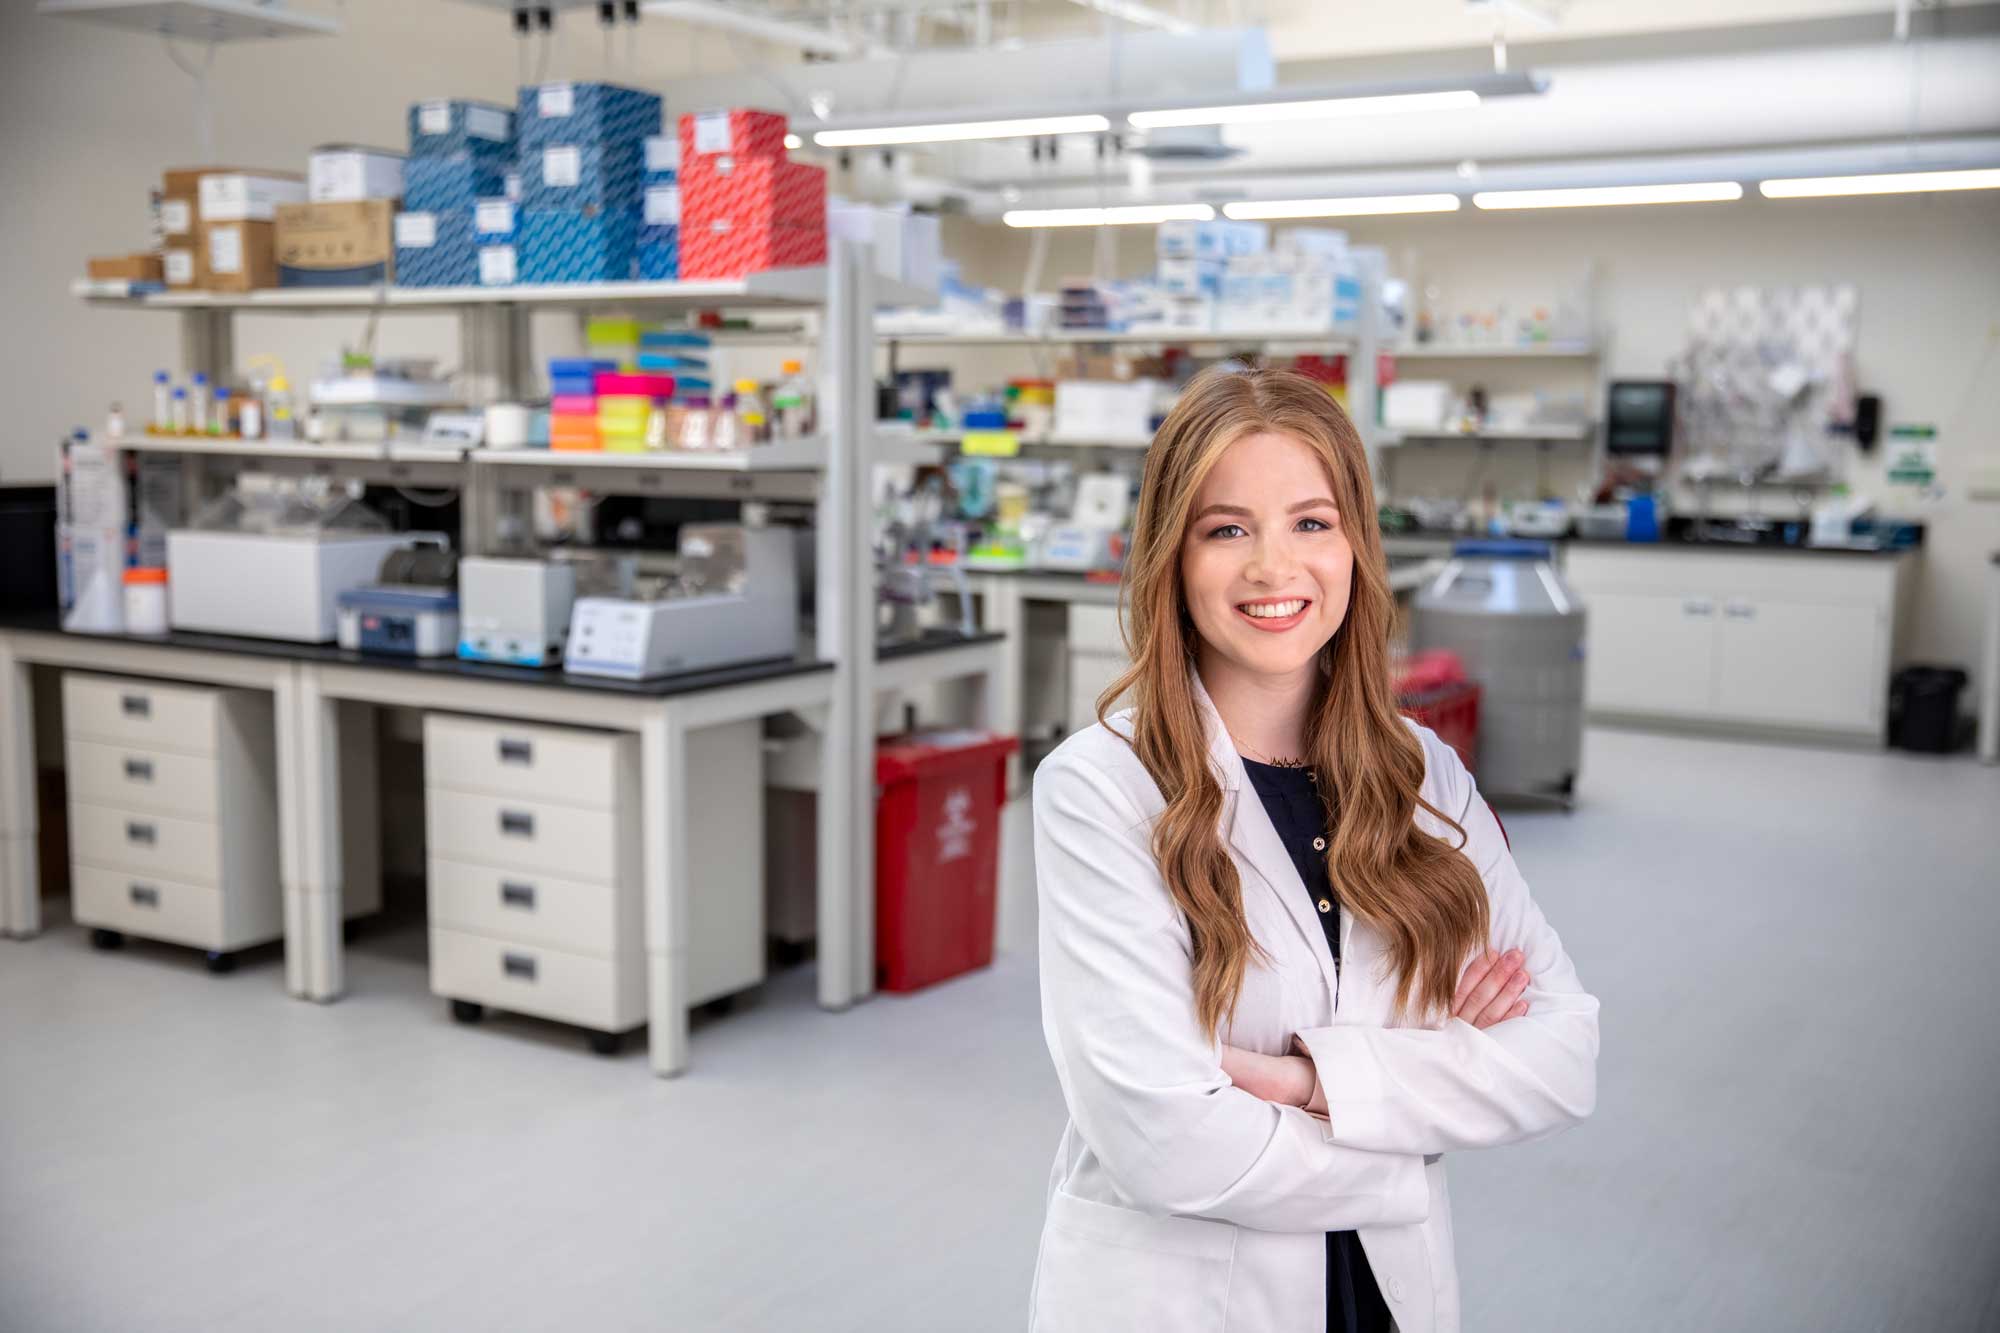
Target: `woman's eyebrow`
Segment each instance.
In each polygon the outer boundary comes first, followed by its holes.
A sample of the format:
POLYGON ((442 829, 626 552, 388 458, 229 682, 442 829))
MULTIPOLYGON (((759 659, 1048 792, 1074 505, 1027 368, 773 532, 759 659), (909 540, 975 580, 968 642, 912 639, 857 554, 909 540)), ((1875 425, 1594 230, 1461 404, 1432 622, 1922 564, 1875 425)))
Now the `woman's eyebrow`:
MULTIPOLYGON (((1242 517, 1253 517, 1253 511, 1245 507, 1219 503, 1215 503, 1205 507, 1194 516, 1196 522, 1211 515, 1223 514, 1242 517)), ((1337 503, 1328 498, 1320 497, 1297 502, 1288 507, 1286 512, 1295 514, 1310 509, 1323 507, 1338 509, 1337 503)))
POLYGON ((1298 513, 1311 508, 1321 507, 1338 508, 1334 501, 1328 498, 1321 497, 1298 502, 1289 507, 1287 513, 1298 513))
POLYGON ((1245 507, 1217 503, 1211 504, 1200 511, 1194 516, 1197 521, 1213 514, 1224 514, 1243 517, 1252 517, 1252 511, 1245 507))

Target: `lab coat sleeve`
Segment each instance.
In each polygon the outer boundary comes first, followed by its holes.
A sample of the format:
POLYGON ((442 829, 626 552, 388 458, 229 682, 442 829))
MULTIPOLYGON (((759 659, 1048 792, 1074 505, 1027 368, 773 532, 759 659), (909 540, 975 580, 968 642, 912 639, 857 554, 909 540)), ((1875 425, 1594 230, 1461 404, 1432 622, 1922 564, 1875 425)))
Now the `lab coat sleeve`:
POLYGON ((1428 1214, 1429 1198, 1420 1155, 1362 1151, 1332 1140, 1325 1123, 1296 1108, 1267 1103, 1235 1087, 1219 1067, 1219 1046, 1204 1034, 1196 1017, 1188 933, 1151 855, 1148 825, 1130 800, 1092 765, 1059 755, 1041 767, 1033 791, 1044 1030, 1073 1122, 1122 1194, 1144 1212, 1209 1218, 1273 1232, 1311 1232, 1421 1222, 1428 1214))
POLYGON ((1595 1105, 1599 1002, 1584 990, 1560 940, 1531 898, 1496 819, 1453 750, 1424 734, 1429 763, 1442 769, 1442 788, 1454 802, 1432 798, 1439 808, 1455 815, 1467 833, 1463 850, 1477 868, 1489 894, 1493 950, 1521 949, 1533 983, 1524 993, 1528 1014, 1482 1030, 1454 1017, 1441 1030, 1337 1026, 1298 1033, 1319 1074, 1333 1140, 1352 1147, 1388 1153, 1434 1153, 1495 1146, 1547 1136, 1588 1116, 1595 1105))

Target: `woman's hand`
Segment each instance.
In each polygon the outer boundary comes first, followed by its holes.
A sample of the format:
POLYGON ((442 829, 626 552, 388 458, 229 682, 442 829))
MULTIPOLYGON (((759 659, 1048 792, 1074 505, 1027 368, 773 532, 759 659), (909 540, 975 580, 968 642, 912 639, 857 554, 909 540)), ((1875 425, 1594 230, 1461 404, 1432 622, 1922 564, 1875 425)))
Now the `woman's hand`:
POLYGON ((1473 960, 1461 978, 1450 1014, 1483 1030, 1506 1020, 1526 1016, 1529 1004, 1521 997, 1533 980, 1524 967, 1524 955, 1517 949, 1501 954, 1489 950, 1473 960))
POLYGON ((1317 1077, 1311 1060, 1297 1055, 1273 1056, 1225 1045, 1221 1049, 1221 1067, 1236 1086, 1256 1097, 1274 1103, 1308 1108, 1318 1091, 1317 1077))

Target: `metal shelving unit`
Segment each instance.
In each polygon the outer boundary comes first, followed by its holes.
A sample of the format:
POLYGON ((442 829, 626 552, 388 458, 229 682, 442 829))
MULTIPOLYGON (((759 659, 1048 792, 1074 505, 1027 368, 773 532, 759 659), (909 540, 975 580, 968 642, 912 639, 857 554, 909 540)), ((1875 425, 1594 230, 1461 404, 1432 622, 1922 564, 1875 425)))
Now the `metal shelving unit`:
POLYGON ((1542 343, 1518 344, 1414 344, 1407 347, 1388 349, 1389 354, 1399 359, 1482 360, 1487 359, 1590 359, 1600 354, 1596 341, 1551 341, 1542 343))

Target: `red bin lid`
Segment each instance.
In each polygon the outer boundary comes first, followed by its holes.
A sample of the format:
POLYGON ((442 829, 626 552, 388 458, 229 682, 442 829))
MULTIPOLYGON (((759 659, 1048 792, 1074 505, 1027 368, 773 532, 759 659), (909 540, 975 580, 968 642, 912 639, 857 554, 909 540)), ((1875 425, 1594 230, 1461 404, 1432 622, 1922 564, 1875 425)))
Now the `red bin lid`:
POLYGON ((1017 738, 979 730, 964 729, 922 732, 878 738, 876 753, 877 782, 883 784, 926 776, 1003 759, 1019 748, 1017 738))

